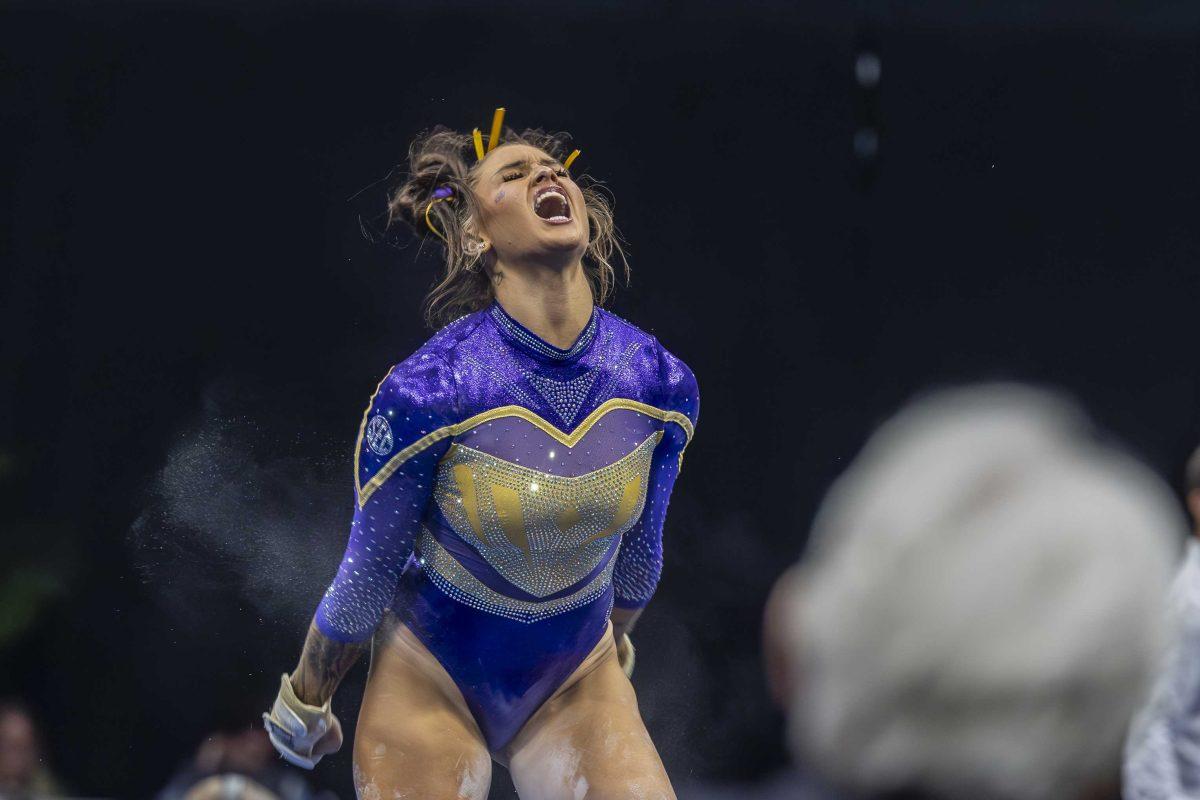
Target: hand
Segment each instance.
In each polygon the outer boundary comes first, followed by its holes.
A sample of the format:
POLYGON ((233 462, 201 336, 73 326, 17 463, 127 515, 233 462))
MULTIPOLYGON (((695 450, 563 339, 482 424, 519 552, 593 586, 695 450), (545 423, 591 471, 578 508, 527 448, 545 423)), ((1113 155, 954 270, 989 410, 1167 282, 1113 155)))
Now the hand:
POLYGON ((332 715, 332 724, 328 732, 313 745, 312 753, 317 761, 324 755, 337 752, 341 748, 344 738, 340 722, 336 716, 332 715))
POLYGON ((281 688, 270 712, 264 713, 263 720, 272 744, 285 760, 294 765, 311 770, 324 755, 339 750, 344 739, 340 723, 330 709, 330 701, 319 707, 306 704, 297 698, 289 676, 285 673, 281 679, 281 688))

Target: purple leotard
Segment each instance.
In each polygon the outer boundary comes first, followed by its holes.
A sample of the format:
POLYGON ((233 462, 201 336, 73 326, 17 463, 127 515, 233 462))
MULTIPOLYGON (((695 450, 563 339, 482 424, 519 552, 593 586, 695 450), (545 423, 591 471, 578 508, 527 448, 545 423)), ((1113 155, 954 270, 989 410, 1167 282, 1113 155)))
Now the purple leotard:
POLYGON ((697 419, 699 402, 694 373, 650 335, 599 307, 573 346, 565 351, 544 342, 495 304, 446 326, 383 378, 362 421, 356 455, 356 508, 344 559, 316 614, 317 625, 326 636, 347 643, 370 638, 388 606, 419 637, 457 683, 491 750, 503 749, 526 721, 584 659, 605 632, 612 605, 639 609, 650 600, 662 570, 662 529, 669 496, 697 419))

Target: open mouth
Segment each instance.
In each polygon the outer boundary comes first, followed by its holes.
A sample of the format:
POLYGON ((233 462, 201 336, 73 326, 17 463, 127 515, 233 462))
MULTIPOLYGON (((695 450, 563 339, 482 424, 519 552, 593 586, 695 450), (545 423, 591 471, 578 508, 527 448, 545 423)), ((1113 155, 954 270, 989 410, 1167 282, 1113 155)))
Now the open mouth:
POLYGON ((553 224, 564 224, 571 220, 570 206, 566 194, 560 187, 550 186, 538 191, 533 201, 533 210, 536 215, 547 222, 553 224))

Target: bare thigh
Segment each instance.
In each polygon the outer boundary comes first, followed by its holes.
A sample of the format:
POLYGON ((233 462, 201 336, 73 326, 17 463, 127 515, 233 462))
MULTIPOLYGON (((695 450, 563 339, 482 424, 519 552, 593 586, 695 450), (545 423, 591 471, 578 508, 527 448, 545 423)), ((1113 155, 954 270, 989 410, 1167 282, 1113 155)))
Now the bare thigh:
POLYGON ((461 695, 444 668, 405 625, 396 623, 382 627, 374 642, 371 667, 356 730, 353 755, 355 785, 359 800, 485 800, 491 781, 491 759, 480 732, 461 695))
POLYGON ((618 664, 611 629, 565 685, 539 709, 505 751, 514 783, 522 800, 670 800, 676 799, 664 767, 641 718, 632 685, 618 664))

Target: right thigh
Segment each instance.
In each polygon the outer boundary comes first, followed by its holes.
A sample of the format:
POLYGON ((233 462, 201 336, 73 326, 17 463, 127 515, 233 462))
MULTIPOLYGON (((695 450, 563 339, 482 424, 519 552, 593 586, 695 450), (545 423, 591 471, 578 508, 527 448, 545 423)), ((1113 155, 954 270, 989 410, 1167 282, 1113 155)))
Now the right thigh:
POLYGON ((672 800, 676 797, 663 763, 640 716, 634 689, 619 664, 610 628, 578 669, 550 699, 546 701, 520 731, 506 751, 513 780, 522 800, 561 800, 587 797, 602 800, 672 800))
POLYGON ((479 730, 455 685, 437 660, 404 625, 396 624, 383 631, 376 639, 354 741, 354 780, 359 800, 485 800, 491 781, 491 759, 479 730))

